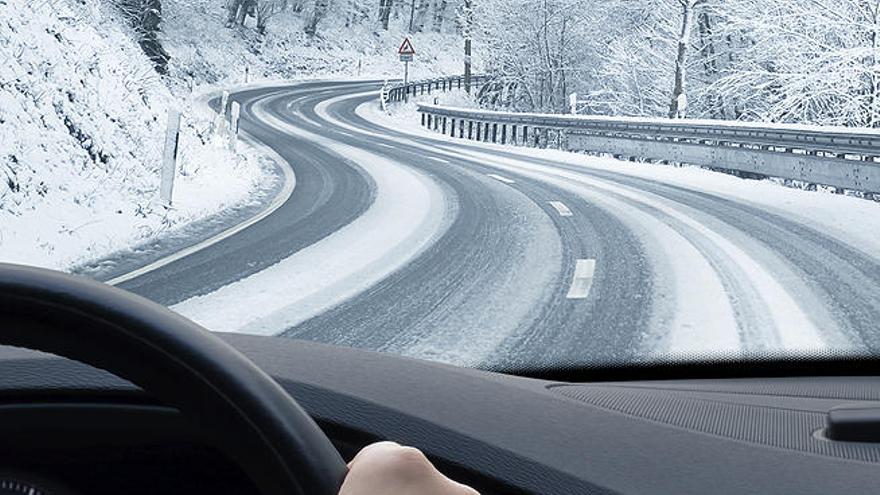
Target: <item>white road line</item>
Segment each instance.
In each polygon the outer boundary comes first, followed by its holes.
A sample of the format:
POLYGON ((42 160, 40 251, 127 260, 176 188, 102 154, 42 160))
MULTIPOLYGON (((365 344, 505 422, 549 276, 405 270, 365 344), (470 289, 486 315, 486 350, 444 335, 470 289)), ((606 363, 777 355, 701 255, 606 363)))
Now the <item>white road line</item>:
POLYGON ((507 184, 513 184, 516 182, 515 181, 499 175, 495 174, 487 174, 487 176, 504 183, 507 184))
POLYGON ((396 147, 392 145, 390 145, 383 143, 375 143, 377 144, 384 147, 392 149, 396 149, 396 147))
POLYGON ((294 253, 276 264, 203 296, 197 296, 172 306, 174 310, 213 330, 268 335, 275 335, 360 294, 399 270, 433 245, 453 225, 455 202, 435 179, 411 167, 357 147, 343 144, 332 138, 301 129, 269 112, 272 100, 257 103, 254 108, 255 118, 283 133, 298 133, 304 138, 360 165, 375 183, 375 199, 366 211, 351 222, 319 241, 294 253), (254 308, 260 311, 230 313, 224 310, 231 305, 254 308))
POLYGON ((271 202, 268 207, 258 214, 238 224, 203 241, 135 270, 106 281, 110 285, 117 285, 162 267, 220 242, 255 224, 273 213, 285 203, 293 193, 296 183, 295 175, 288 162, 268 146, 242 131, 241 135, 246 142, 256 150, 272 159, 282 171, 284 183, 282 189, 271 202))
POLYGON ((559 201, 550 201, 549 204, 557 211, 559 215, 564 217, 568 217, 572 216, 572 211, 563 203, 559 201))
POLYGON ((577 259, 575 269, 570 288, 566 297, 568 299, 585 299, 589 294, 592 285, 595 268, 595 259, 577 259))
POLYGON ((448 164, 449 163, 451 163, 448 160, 436 157, 433 157, 429 156, 427 158, 435 161, 448 164))

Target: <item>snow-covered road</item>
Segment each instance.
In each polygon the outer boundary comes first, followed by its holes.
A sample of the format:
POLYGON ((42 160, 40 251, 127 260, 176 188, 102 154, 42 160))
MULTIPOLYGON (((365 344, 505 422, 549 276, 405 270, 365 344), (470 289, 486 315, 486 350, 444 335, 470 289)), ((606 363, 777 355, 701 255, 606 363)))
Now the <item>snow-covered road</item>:
POLYGON ((854 198, 796 190, 695 169, 634 164, 557 152, 460 141, 422 131, 413 114, 393 119, 378 112, 374 83, 312 82, 281 88, 250 89, 233 95, 243 104, 245 128, 290 163, 297 177, 297 190, 277 212, 218 244, 128 282, 124 287, 169 305, 213 329, 290 336, 464 364, 507 367, 609 361, 684 354, 792 352, 796 351, 880 349, 880 242, 880 204, 854 198))

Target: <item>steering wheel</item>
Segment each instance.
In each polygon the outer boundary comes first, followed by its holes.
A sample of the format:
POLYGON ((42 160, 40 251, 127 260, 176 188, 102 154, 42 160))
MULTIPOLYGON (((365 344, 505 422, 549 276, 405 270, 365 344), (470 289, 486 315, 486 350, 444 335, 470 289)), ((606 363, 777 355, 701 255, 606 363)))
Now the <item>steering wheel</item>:
POLYGON ((274 495, 336 495, 347 472, 346 465, 329 440, 301 407, 271 378, 247 358, 217 337, 191 321, 153 302, 122 290, 83 278, 43 269, 0 263, 0 343, 48 352, 104 369, 133 383, 190 419, 243 467, 262 493, 274 495))

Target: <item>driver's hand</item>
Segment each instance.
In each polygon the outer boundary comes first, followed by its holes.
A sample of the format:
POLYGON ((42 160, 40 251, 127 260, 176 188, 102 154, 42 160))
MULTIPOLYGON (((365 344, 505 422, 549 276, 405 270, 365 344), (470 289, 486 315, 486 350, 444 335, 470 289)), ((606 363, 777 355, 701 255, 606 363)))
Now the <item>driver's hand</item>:
POLYGON ((349 464, 349 472, 344 482, 339 495, 479 495, 478 491, 447 478, 434 467, 421 451, 411 447, 404 447, 392 442, 380 442, 365 447, 349 464))

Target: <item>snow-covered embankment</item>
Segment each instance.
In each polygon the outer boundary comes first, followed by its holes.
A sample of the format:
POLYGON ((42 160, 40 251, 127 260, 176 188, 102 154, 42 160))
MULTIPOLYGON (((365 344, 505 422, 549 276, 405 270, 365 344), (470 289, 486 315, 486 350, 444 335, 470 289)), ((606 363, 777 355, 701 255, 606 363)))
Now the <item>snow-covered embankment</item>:
POLYGON ((234 153, 210 133, 212 117, 207 107, 173 97, 137 44, 100 1, 89 0, 81 4, 8 0, 0 4, 0 137, 0 261, 66 269, 129 248, 245 201, 272 180, 261 162, 242 153, 234 153), (158 200, 159 174, 168 108, 176 107, 184 111, 173 209, 168 209, 158 200))

